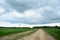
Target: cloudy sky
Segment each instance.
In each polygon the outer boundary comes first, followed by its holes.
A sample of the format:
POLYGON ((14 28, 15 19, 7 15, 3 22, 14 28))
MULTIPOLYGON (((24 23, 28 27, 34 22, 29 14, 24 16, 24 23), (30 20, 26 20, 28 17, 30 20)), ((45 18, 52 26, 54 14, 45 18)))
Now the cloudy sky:
POLYGON ((31 25, 35 24, 37 25, 38 24, 47 24, 51 23, 49 24, 56 23, 60 23, 60 0, 0 0, 0 25, 10 24, 8 25, 17 24, 29 24, 27 25, 33 24, 31 25))

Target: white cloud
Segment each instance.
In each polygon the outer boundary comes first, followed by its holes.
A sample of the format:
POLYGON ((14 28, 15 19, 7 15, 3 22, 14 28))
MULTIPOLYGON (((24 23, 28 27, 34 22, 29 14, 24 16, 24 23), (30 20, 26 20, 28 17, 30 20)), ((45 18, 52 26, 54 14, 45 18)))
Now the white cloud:
POLYGON ((1 7, 0 8, 0 14, 2 14, 5 10, 1 7))
POLYGON ((38 13, 37 13, 33 10, 27 10, 23 13, 18 12, 13 10, 13 11, 8 14, 9 15, 13 17, 25 17, 36 18, 42 18, 43 16, 38 13))
POLYGON ((7 27, 17 27, 18 25, 17 24, 13 24, 8 22, 0 22, 0 26, 7 27))
POLYGON ((60 26, 60 23, 51 23, 47 24, 38 24, 30 25, 34 27, 35 26, 40 26, 38 27, 47 26, 53 27, 57 25, 58 26, 60 26))
POLYGON ((0 0, 0 3, 3 3, 4 1, 5 0, 0 0))
POLYGON ((60 23, 55 23, 43 24, 33 24, 35 25, 31 24, 33 25, 28 24, 18 23, 13 24, 15 23, 4 22, 0 22, 0 26, 5 27, 31 27, 31 28, 35 26, 42 26, 40 27, 45 26, 57 26, 55 25, 60 26, 60 23))
POLYGON ((20 23, 14 23, 4 22, 0 22, 0 26, 3 27, 34 27, 32 25, 20 23))
POLYGON ((30 21, 27 23, 31 22, 32 23, 38 22, 40 19, 40 22, 43 18, 43 16, 38 13, 37 13, 33 10, 27 10, 23 13, 19 13, 19 12, 13 10, 12 12, 7 13, 0 16, 0 19, 6 20, 4 19, 9 20, 15 20, 13 21, 17 20, 18 22, 17 18, 21 19, 20 20, 24 18, 26 20, 23 20, 23 21, 27 20, 25 21, 30 21))
POLYGON ((18 17, 16 18, 21 17, 23 16, 23 14, 16 11, 13 11, 8 14, 8 15, 14 17, 18 17))
POLYGON ((29 10, 25 11, 25 14, 23 15, 27 15, 26 16, 34 18, 34 17, 37 18, 42 18, 42 15, 41 15, 37 13, 33 10, 29 10))

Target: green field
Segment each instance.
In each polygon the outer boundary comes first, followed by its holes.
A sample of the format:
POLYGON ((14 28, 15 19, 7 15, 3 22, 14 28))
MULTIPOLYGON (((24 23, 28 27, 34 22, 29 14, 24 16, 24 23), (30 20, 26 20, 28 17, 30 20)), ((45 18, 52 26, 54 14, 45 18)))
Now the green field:
POLYGON ((45 31, 54 37, 58 40, 60 40, 60 28, 44 28, 45 31))
POLYGON ((12 34, 19 33, 31 30, 34 30, 31 28, 0 28, 0 37, 3 36, 12 34))

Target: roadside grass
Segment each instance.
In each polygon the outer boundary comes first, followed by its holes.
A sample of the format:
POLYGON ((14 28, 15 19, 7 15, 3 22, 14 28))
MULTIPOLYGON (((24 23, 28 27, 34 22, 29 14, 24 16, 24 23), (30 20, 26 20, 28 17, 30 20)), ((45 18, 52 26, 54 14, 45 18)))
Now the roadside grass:
POLYGON ((0 28, 0 37, 13 34, 19 33, 31 30, 33 30, 33 28, 0 28))
POLYGON ((54 37, 58 40, 60 40, 60 28, 43 28, 44 32, 45 31, 54 37))

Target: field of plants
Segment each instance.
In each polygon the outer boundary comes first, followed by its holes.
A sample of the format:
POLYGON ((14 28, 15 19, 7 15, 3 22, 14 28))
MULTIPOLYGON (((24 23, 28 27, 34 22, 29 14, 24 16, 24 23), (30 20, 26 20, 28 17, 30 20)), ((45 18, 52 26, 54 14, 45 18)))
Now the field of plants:
POLYGON ((3 36, 12 34, 19 33, 31 30, 34 30, 31 28, 0 28, 0 37, 3 36))
POLYGON ((45 31, 54 37, 58 40, 60 40, 60 28, 44 28, 45 31))
MULTIPOLYGON (((44 33, 42 31, 42 29, 46 32, 50 34, 52 36, 58 40, 60 40, 60 28, 58 27, 39 27, 27 28, 18 28, 12 27, 14 28, 0 28, 0 37, 1 37, 8 35, 20 33, 32 30, 34 30, 34 31, 28 33, 29 35, 33 33, 35 30, 39 29, 41 30, 37 31, 39 32, 37 33, 42 32, 43 35, 44 33)), ((25 37, 27 35, 26 33, 25 37)), ((39 35, 41 35, 40 33, 39 35)), ((18 39, 17 37, 16 39, 18 39)), ((37 34, 37 36, 38 36, 38 35, 37 34)), ((2 38, 2 39, 3 39, 4 38, 2 38)), ((14 37, 14 39, 15 39, 15 38, 14 37)))

